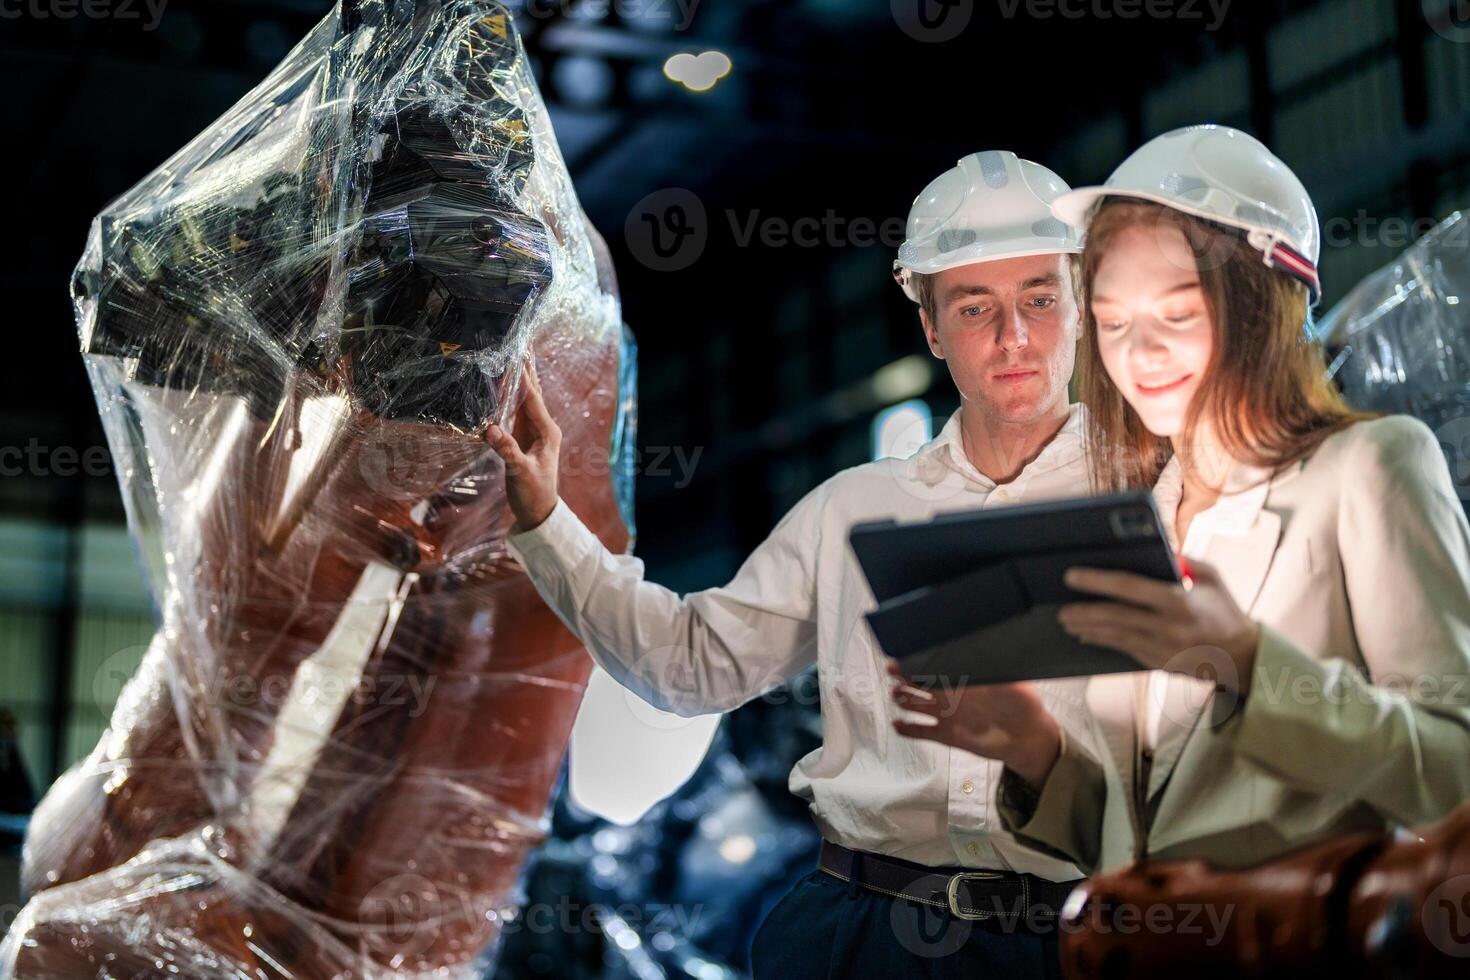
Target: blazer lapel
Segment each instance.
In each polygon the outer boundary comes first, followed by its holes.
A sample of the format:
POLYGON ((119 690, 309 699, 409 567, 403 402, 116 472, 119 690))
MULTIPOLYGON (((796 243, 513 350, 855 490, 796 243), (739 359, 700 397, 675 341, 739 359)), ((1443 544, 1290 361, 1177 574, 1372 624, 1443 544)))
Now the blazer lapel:
POLYGON ((1153 763, 1149 776, 1148 799, 1152 800, 1167 781, 1177 763, 1189 736, 1197 725, 1204 706, 1212 700, 1213 685, 1178 673, 1170 672, 1166 679, 1153 763))
POLYGON ((1231 537, 1216 535, 1207 550, 1206 560, 1217 569, 1240 608, 1248 612, 1253 608, 1273 559, 1281 531, 1281 518, 1274 513, 1261 509, 1250 527, 1242 536, 1231 537))
MULTIPOLYGON (((1137 747, 1134 723, 1136 708, 1133 673, 1112 673, 1092 676, 1089 681, 1086 692, 1087 703, 1106 744, 1099 748, 1111 753, 1124 786, 1135 786, 1137 747)), ((1133 809, 1131 792, 1129 806, 1133 809)))
MULTIPOLYGON (((1244 508, 1253 505, 1254 514, 1226 515, 1227 521, 1233 517, 1241 523, 1250 516, 1249 527, 1240 535, 1214 534, 1206 547, 1204 560, 1217 569, 1230 593, 1247 614, 1253 608, 1273 559, 1281 531, 1281 518, 1263 507, 1267 487, 1259 488, 1258 500, 1240 502, 1244 508)), ((1173 673, 1167 683, 1148 791, 1149 800, 1166 784, 1190 735, 1199 724, 1203 709, 1214 702, 1214 685, 1204 680, 1173 673)), ((1210 724, 1217 724, 1224 719, 1212 718, 1210 724)))

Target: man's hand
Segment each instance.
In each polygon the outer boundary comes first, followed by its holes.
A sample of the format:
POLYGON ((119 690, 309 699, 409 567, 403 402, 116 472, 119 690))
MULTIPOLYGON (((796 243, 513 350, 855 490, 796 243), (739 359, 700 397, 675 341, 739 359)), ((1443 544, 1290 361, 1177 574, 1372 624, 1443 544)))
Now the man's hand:
POLYGON ((894 720, 894 729, 902 735, 941 742, 987 758, 998 760, 1039 791, 1043 786, 1061 751, 1059 726, 1032 685, 1027 682, 971 686, 944 692, 942 697, 913 686, 903 674, 896 660, 887 660, 887 673, 897 682, 892 689, 893 700, 900 708, 932 716, 934 724, 894 720))
POLYGON ((493 422, 486 428, 484 439, 505 462, 507 499, 515 520, 511 533, 529 530, 540 525, 554 509, 558 498, 558 463, 562 434, 546 407, 533 361, 527 358, 524 378, 526 391, 514 421, 514 437, 493 422))

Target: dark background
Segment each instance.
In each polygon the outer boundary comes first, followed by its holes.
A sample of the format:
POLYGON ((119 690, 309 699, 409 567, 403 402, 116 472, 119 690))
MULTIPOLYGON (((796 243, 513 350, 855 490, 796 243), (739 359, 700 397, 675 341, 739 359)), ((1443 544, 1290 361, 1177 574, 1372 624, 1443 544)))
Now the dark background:
MULTIPOLYGON (((1004 147, 1054 168, 1074 186, 1099 181, 1140 141, 1178 126, 1208 120, 1242 127, 1269 143, 1307 183, 1327 229, 1324 309, 1433 222, 1470 201, 1470 27, 1451 18, 1452 5, 1403 0, 1232 0, 1221 19, 1204 3, 927 1, 928 21, 916 20, 917 0, 702 0, 687 14, 671 0, 512 4, 585 210, 613 248, 628 321, 640 344, 638 546, 651 578, 682 592, 724 582, 797 497, 834 471, 869 459, 875 371, 924 350, 914 309, 888 277, 904 216, 918 190, 965 152, 1004 147), (706 94, 682 90, 660 70, 670 54, 712 49, 729 54, 734 70, 706 94), (693 231, 664 272, 635 232, 689 196, 693 231), (807 232, 801 243, 741 230, 769 219, 807 232), (677 459, 697 460, 687 485, 677 459)), ((326 0, 171 0, 155 26, 140 0, 132 18, 39 18, 25 9, 34 0, 0 0, 0 57, 0 292, 4 317, 0 380, 0 447, 33 448, 21 474, 0 476, 0 704, 18 719, 21 751, 36 793, 97 740, 116 693, 153 629, 125 532, 116 479, 105 464, 71 475, 89 448, 105 445, 80 355, 66 287, 94 214, 183 145, 263 77, 330 7, 326 0)), ((942 363, 930 361, 930 382, 916 386, 940 425, 957 401, 942 363)))

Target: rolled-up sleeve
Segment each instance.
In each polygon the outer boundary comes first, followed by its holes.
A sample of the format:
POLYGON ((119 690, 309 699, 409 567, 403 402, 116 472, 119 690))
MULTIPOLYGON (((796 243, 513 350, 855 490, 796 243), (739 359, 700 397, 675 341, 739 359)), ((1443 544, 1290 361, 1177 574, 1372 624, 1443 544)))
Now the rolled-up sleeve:
POLYGON ((539 594, 586 647, 594 661, 625 687, 656 707, 687 717, 731 710, 809 667, 816 659, 816 568, 827 483, 807 493, 748 558, 728 585, 683 595, 646 580, 641 559, 610 552, 561 499, 547 519, 534 529, 509 536, 508 548, 525 569, 539 594))
POLYGON ((1087 872, 1095 871, 1100 860, 1102 824, 1106 799, 1106 782, 1101 764, 1079 745, 1075 735, 1069 735, 1065 727, 1061 731, 1061 751, 1039 793, 1008 767, 1003 770, 996 796, 997 810, 1004 828, 1026 844, 1051 855, 1074 863, 1087 872))
POLYGON ((1407 417, 1391 417, 1371 424, 1376 430, 1355 447, 1339 511, 1337 534, 1353 627, 1367 674, 1345 659, 1317 659, 1271 628, 1264 628, 1234 746, 1246 759, 1283 780, 1308 791, 1360 799, 1391 820, 1407 825, 1435 821, 1470 796, 1470 531, 1437 441, 1426 425, 1407 417))

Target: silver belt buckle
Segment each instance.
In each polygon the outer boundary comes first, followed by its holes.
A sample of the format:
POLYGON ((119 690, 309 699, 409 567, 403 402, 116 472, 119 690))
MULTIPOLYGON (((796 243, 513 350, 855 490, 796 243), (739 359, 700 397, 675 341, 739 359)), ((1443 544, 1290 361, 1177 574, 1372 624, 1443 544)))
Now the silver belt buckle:
POLYGON ((977 880, 992 880, 1002 877, 1001 873, 988 871, 978 871, 974 872, 963 872, 952 875, 948 880, 947 887, 947 896, 949 909, 953 915, 959 918, 969 920, 977 920, 989 917, 992 913, 987 911, 975 912, 967 912, 960 910, 958 902, 958 890, 961 881, 966 879, 977 880))

